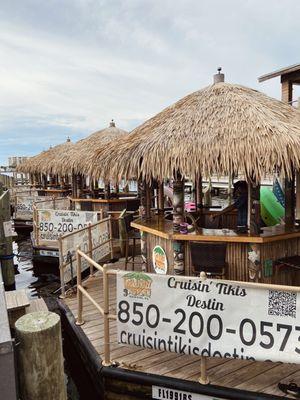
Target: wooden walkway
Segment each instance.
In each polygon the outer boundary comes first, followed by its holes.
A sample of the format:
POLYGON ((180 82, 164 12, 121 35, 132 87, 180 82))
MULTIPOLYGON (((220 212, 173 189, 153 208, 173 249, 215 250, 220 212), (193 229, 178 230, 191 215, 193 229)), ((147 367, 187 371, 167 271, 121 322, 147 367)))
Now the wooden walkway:
MULTIPOLYGON (((265 362, 256 362, 230 359, 210 358, 207 362, 209 379, 211 384, 220 386, 270 394, 290 398, 295 398, 285 394, 277 388, 278 382, 287 383, 294 382, 300 385, 300 365, 265 362)), ((149 350, 131 346, 118 345, 117 340, 117 330, 115 321, 110 321, 111 343, 111 360, 119 363, 122 368, 153 374, 197 382, 200 375, 200 358, 196 356, 179 355, 174 353, 149 350)), ((100 356, 103 358, 103 344, 104 340, 103 319, 95 307, 89 302, 87 298, 83 296, 83 318, 85 322, 81 327, 87 337, 100 356)), ((101 276, 87 278, 83 283, 88 292, 99 304, 103 305, 102 300, 103 289, 101 276)), ((116 285, 115 276, 109 276, 110 288, 110 313, 115 314, 116 296, 116 285)), ((71 293, 64 301, 76 318, 77 312, 77 301, 75 293, 71 293)), ((123 264, 119 262, 113 266, 121 269, 123 264)))

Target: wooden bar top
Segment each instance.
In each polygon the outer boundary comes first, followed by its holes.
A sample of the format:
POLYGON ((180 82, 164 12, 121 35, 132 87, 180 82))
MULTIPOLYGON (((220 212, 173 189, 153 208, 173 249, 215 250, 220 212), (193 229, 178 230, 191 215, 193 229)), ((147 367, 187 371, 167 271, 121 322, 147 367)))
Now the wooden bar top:
POLYGON ((284 226, 264 233, 259 235, 242 234, 229 229, 209 229, 199 228, 195 234, 177 234, 173 233, 173 225, 172 221, 164 219, 163 217, 156 216, 148 221, 142 221, 140 218, 132 222, 131 226, 139 230, 167 239, 185 241, 199 241, 220 242, 243 243, 267 243, 300 237, 300 229, 294 229, 286 230, 284 226))
POLYGON ((83 202, 102 203, 110 204, 113 203, 118 203, 136 201, 137 199, 137 197, 120 197, 122 198, 108 199, 104 199, 86 198, 71 198, 71 201, 76 202, 83 202))
POLYGON ((63 193, 71 191, 68 189, 45 189, 39 188, 41 189, 37 189, 38 191, 45 192, 50 193, 48 192, 59 193, 63 193))

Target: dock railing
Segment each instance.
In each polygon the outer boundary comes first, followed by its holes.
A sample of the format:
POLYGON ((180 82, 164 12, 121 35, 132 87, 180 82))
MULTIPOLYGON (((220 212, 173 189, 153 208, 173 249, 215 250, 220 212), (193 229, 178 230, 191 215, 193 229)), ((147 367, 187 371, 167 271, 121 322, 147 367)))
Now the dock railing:
POLYGON ((88 268, 90 269, 90 276, 93 276, 94 271, 93 268, 94 262, 98 265, 92 258, 96 258, 98 261, 106 257, 114 258, 114 253, 112 233, 111 222, 111 216, 104 218, 93 224, 89 224, 85 227, 68 234, 59 237, 58 241, 59 249, 59 262, 61 285, 61 297, 64 298, 66 293, 66 283, 71 280, 73 280, 73 264, 77 263, 77 250, 78 246, 84 247, 84 252, 88 254, 89 259, 93 261, 93 263, 87 262, 86 268, 81 261, 80 267, 81 273, 88 268))
POLYGON ((110 320, 117 320, 117 314, 110 314, 109 309, 109 288, 108 275, 115 275, 117 271, 109 268, 105 263, 103 266, 99 264, 78 248, 77 249, 76 255, 77 257, 77 293, 78 313, 76 323, 78 325, 84 324, 83 315, 83 295, 93 304, 103 317, 104 325, 104 359, 102 363, 105 367, 111 365, 110 354, 110 320), (92 268, 94 268, 99 271, 103 273, 103 307, 92 298, 92 297, 82 285, 81 268, 82 258, 86 260, 92 268))

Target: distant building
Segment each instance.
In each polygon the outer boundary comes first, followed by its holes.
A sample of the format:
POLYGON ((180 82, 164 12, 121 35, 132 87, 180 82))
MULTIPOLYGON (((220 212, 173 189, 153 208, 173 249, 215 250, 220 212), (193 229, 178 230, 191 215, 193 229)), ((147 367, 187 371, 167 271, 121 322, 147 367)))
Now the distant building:
POLYGON ((22 156, 16 157, 18 156, 12 156, 14 157, 9 157, 8 160, 8 166, 11 167, 16 167, 28 159, 28 157, 22 156))

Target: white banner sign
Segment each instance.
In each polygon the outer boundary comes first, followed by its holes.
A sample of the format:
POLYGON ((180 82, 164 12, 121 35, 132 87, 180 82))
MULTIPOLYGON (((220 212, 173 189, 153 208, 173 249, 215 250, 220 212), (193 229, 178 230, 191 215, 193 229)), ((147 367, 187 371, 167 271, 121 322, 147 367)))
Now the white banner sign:
POLYGON ((15 210, 14 217, 15 219, 24 220, 32 220, 33 216, 33 206, 34 202, 40 200, 45 199, 45 197, 31 196, 22 196, 18 195, 17 197, 16 195, 15 206, 15 210))
POLYGON ((90 223, 95 223, 97 220, 97 212, 74 211, 66 210, 36 210, 37 215, 38 227, 39 245, 44 244, 52 243, 57 241, 59 236, 68 233, 70 233, 87 226, 89 222, 90 223))
POLYGON ((119 343, 144 347, 150 349, 175 352, 181 354, 240 359, 294 363, 300 363, 300 293, 244 287, 233 282, 208 279, 202 282, 198 278, 161 275, 122 271, 117 273, 117 313, 118 339, 119 343))
MULTIPOLYGON (((67 265, 64 270, 64 282, 66 283, 72 279, 71 263, 72 261, 73 275, 75 277, 77 265, 76 256, 77 245, 85 253, 89 256, 89 237, 88 228, 87 228, 70 235, 61 238, 61 245, 62 259, 63 263, 67 265)), ((110 219, 105 219, 90 226, 92 243, 92 257, 94 261, 98 262, 110 254, 110 219)), ((90 267, 86 260, 82 257, 81 269, 83 271, 90 267)))

